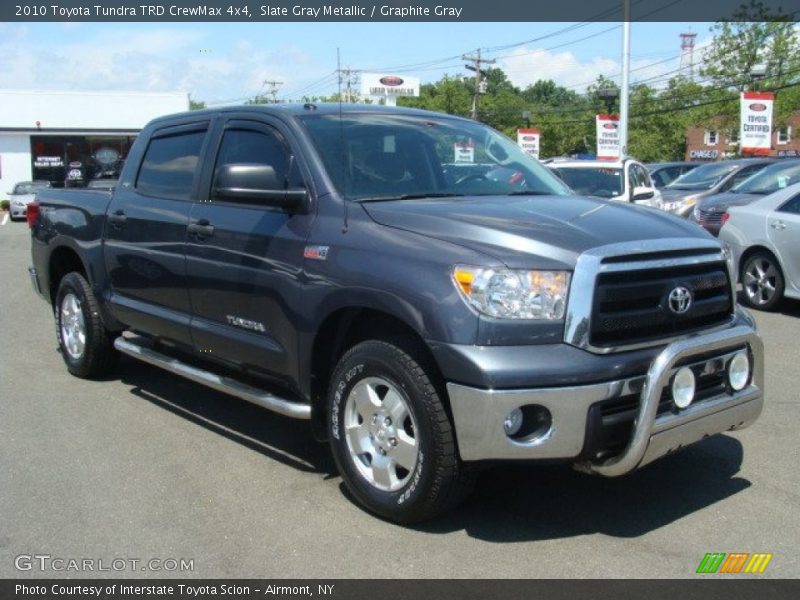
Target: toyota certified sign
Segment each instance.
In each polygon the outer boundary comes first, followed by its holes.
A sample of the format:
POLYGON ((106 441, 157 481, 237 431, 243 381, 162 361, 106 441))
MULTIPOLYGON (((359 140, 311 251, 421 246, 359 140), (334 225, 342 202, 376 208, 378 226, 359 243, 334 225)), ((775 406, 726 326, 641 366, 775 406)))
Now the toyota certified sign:
POLYGON ((741 146, 740 150, 743 155, 770 155, 772 148, 772 119, 774 94, 765 92, 742 92, 740 106, 740 142, 741 146))
POLYGON ((618 126, 619 117, 616 115, 606 115, 600 114, 596 116, 597 156, 600 159, 618 159, 621 155, 618 126))

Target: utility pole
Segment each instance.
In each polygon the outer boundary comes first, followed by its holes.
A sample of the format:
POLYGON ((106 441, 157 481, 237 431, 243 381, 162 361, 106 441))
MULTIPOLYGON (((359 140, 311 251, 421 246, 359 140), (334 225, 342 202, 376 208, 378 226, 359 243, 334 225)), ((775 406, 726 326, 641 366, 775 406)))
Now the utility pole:
POLYGON ((344 83, 345 88, 343 101, 349 103, 353 101, 354 94, 353 87, 358 84, 359 71, 350 69, 349 67, 343 69, 339 67, 337 70, 339 78, 340 95, 341 93, 341 87, 344 83))
POLYGON ((477 49, 476 56, 462 55, 462 60, 469 61, 473 64, 464 65, 467 69, 475 72, 475 88, 471 112, 471 118, 477 121, 480 99, 480 95, 486 93, 486 84, 484 80, 485 73, 481 68, 481 64, 493 64, 497 61, 494 59, 482 59, 480 49, 477 49))
POLYGON ((263 82, 264 85, 267 85, 271 87, 267 91, 268 94, 272 95, 273 98, 272 101, 273 104, 277 103, 277 94, 280 88, 284 82, 280 81, 268 80, 263 82))
POLYGON ((622 48, 622 78, 620 94, 620 111, 619 128, 618 132, 621 157, 626 156, 628 151, 629 111, 629 101, 630 85, 629 81, 630 65, 630 0, 623 0, 623 25, 622 48))

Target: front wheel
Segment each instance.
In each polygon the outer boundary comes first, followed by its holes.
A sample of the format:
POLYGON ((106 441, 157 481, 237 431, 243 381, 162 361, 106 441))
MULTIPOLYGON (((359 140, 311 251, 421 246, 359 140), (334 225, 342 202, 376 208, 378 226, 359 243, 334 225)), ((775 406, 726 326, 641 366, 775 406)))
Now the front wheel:
POLYGON ((372 340, 357 344, 343 356, 336 367, 330 384, 328 423, 330 441, 334 458, 345 484, 355 499, 370 511, 395 522, 410 523, 430 519, 452 508, 468 494, 474 481, 472 474, 460 461, 451 424, 440 396, 431 380, 430 370, 422 367, 426 362, 409 344, 372 340))
POLYGON ((784 289, 784 278, 780 267, 775 258, 770 254, 761 251, 755 253, 746 260, 742 267, 741 280, 744 293, 743 297, 746 305, 753 308, 767 311, 775 309, 783 297, 784 289))

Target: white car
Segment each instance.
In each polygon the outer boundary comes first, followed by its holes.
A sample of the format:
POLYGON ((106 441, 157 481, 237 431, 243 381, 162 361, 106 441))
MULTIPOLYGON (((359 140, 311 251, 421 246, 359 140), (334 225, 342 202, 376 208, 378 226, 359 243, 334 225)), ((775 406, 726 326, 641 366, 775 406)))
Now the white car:
POLYGON ((727 243, 731 249, 743 291, 743 300, 749 307, 765 310, 773 310, 784 296, 800 300, 800 183, 786 187, 747 205, 728 208, 723 217, 723 225, 718 238, 727 243))
POLYGON ((661 206, 661 194, 654 184, 647 168, 641 162, 627 158, 620 160, 556 160, 547 165, 578 195, 599 197, 610 200, 628 202, 656 207, 661 206))
POLYGON ((41 189, 52 187, 49 181, 36 180, 38 181, 18 182, 9 193, 9 211, 11 220, 22 219, 26 219, 27 209, 27 205, 34 200, 36 192, 41 189))

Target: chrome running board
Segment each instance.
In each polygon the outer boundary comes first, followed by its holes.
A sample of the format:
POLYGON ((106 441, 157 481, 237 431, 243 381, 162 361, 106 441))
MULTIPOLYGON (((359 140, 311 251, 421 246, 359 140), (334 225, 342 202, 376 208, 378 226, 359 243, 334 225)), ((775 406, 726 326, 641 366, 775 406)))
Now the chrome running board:
POLYGON ((294 418, 307 420, 311 418, 311 405, 290 401, 227 377, 194 367, 179 360, 133 342, 121 336, 114 340, 114 347, 119 351, 134 358, 168 371, 200 384, 247 401, 277 413, 294 418))

